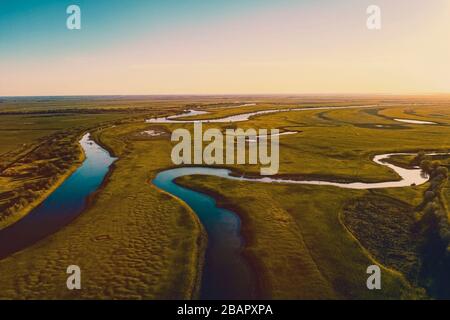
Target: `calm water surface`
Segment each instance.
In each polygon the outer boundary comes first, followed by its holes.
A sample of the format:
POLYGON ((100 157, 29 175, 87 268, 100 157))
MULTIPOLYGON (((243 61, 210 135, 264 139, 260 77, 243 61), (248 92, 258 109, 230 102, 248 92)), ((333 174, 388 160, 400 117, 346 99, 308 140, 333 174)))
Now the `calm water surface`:
POLYGON ((26 216, 14 224, 0 231, 0 260, 12 254, 21 250, 54 233, 69 223, 81 213, 85 207, 88 196, 99 188, 108 172, 110 166, 116 159, 110 156, 108 152, 102 148, 90 139, 90 135, 86 133, 80 141, 80 143, 84 151, 86 158, 80 167, 68 178, 44 201, 26 216))
POLYGON ((201 299, 255 299, 255 277, 241 253, 243 242, 240 231, 241 225, 239 217, 234 213, 216 206, 216 201, 210 196, 179 186, 172 181, 179 177, 194 174, 212 174, 221 169, 199 168, 179 168, 160 172, 153 181, 153 184, 187 203, 197 214, 208 234, 208 241, 202 278, 201 293, 201 299))

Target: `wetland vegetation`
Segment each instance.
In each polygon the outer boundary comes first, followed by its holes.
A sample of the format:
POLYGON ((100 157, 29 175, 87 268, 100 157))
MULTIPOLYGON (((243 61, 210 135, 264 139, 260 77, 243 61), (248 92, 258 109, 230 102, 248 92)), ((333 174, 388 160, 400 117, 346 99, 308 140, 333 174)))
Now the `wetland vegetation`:
MULTIPOLYGON (((397 153, 419 153, 392 157, 389 162, 404 168, 420 167, 431 178, 426 184, 371 190, 357 190, 315 185, 265 184, 249 181, 238 181, 209 176, 183 176, 175 181, 183 187, 208 195, 217 201, 217 205, 237 214, 241 222, 242 247, 239 251, 257 281, 258 297, 281 299, 412 299, 449 298, 449 211, 450 191, 448 171, 450 158, 444 154, 427 156, 428 153, 448 153, 450 149, 450 101, 443 97, 350 97, 346 98, 302 97, 256 97, 227 96, 223 97, 128 97, 2 98, 0 104, 0 228, 6 228, 25 216, 54 191, 85 160, 77 141, 88 131, 95 141, 117 158, 102 186, 90 197, 85 210, 71 223, 53 234, 17 253, 0 260, 0 299, 50 298, 99 298, 150 299, 177 298, 186 299, 199 297, 209 237, 196 212, 185 203, 154 186, 152 182, 159 172, 172 168, 170 133, 179 128, 193 130, 191 123, 145 123, 146 119, 175 115, 191 109, 208 112, 188 119, 219 118, 263 110, 309 108, 305 110, 260 114, 238 124, 243 128, 271 128, 296 134, 280 136, 280 170, 278 176, 282 178, 374 183, 400 180, 399 176, 388 167, 376 164, 371 160, 376 154, 397 153), (83 291, 69 291, 65 289, 66 267, 72 264, 78 264, 83 270, 83 291), (382 265, 383 290, 370 291, 365 287, 367 265, 382 265), (409 119, 433 124, 399 122, 395 119, 409 119), (352 106, 347 109, 322 108, 352 106)), ((259 176, 259 165, 227 165, 228 169, 250 176, 259 176)), ((204 128, 237 128, 235 123, 205 123, 204 128)))

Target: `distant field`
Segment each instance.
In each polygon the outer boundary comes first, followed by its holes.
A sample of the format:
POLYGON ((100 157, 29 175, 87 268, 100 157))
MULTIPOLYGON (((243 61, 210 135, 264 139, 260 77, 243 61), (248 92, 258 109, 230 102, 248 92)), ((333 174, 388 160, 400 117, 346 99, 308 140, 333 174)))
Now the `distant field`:
POLYGON ((156 96, 83 96, 39 97, 0 97, 0 113, 15 112, 63 112, 69 110, 106 110, 110 111, 125 110, 140 110, 155 111, 195 107, 221 108, 256 103, 262 105, 270 105, 274 107, 285 106, 294 106, 298 105, 307 106, 336 105, 388 104, 435 104, 444 105, 448 103, 449 97, 444 95, 440 96, 367 96, 362 95, 350 97, 345 96, 295 95, 258 95, 254 96, 236 95, 210 96, 190 95, 156 96))
POLYGON ((75 128, 89 128, 100 124, 104 122, 112 121, 124 117, 113 114, 71 114, 51 115, 39 114, 37 115, 0 115, 0 155, 11 151, 24 144, 31 144, 56 132, 68 130, 75 128))

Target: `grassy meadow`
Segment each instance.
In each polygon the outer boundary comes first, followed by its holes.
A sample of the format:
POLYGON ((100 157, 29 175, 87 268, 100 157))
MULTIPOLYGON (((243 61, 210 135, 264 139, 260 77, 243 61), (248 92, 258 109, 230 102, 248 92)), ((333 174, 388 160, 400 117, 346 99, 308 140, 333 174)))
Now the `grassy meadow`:
MULTIPOLYGON (((204 124, 204 128, 275 128, 298 133, 280 137, 280 177, 307 178, 347 182, 354 181, 375 182, 400 179, 390 168, 374 164, 371 159, 374 154, 409 151, 450 151, 450 102, 422 98, 298 99, 263 97, 245 99, 233 97, 193 99, 178 97, 168 101, 161 97, 148 101, 144 99, 56 100, 45 108, 46 101, 3 101, 0 105, 0 155, 0 228, 14 222, 26 213, 33 201, 39 201, 81 162, 77 140, 83 132, 90 131, 96 141, 118 158, 100 190, 92 197, 86 210, 71 224, 37 244, 0 261, 0 299, 19 299, 93 299, 186 299, 198 297, 204 253, 208 238, 195 213, 183 203, 153 186, 151 181, 159 171, 172 167, 170 133, 177 128, 192 129, 192 124, 146 124, 143 119, 174 113, 195 107, 212 113, 197 118, 219 117, 265 109, 311 107, 311 110, 263 115, 242 123, 204 124), (77 263, 83 270, 83 291, 69 291, 65 288, 66 266, 77 263), (313 110, 315 106, 366 105, 381 104, 372 108, 333 110, 313 110), (437 125, 416 125, 397 122, 394 118, 435 121, 437 125), (141 133, 149 128, 164 132, 160 137, 150 137, 141 133), (53 170, 37 170, 51 163, 53 170), (235 107, 247 103, 258 103, 244 107, 235 107)), ((177 183, 214 196, 220 205, 236 212, 241 218, 245 246, 243 253, 257 277, 261 290, 260 297, 270 299, 421 299, 445 297, 445 292, 436 287, 432 272, 421 250, 430 232, 422 217, 428 217, 426 202, 431 187, 440 206, 447 211, 450 191, 447 181, 410 187, 378 190, 351 190, 325 186, 277 185, 233 181, 212 177, 182 177, 177 183), (375 263, 382 265, 384 286, 379 292, 366 289, 366 267, 375 263)), ((231 165, 230 169, 250 175, 259 175, 259 166, 231 165)), ((393 159, 408 167, 412 158, 393 159)), ((443 158, 440 165, 448 167, 448 158, 443 158)))

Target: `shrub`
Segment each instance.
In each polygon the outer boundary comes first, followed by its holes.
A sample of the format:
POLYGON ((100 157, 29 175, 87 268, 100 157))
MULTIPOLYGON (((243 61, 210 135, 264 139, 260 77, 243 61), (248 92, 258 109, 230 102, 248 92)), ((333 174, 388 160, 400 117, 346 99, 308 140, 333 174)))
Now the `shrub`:
POLYGON ((434 199, 436 195, 434 194, 436 193, 430 190, 428 191, 426 191, 424 196, 426 201, 428 202, 433 200, 434 199))

